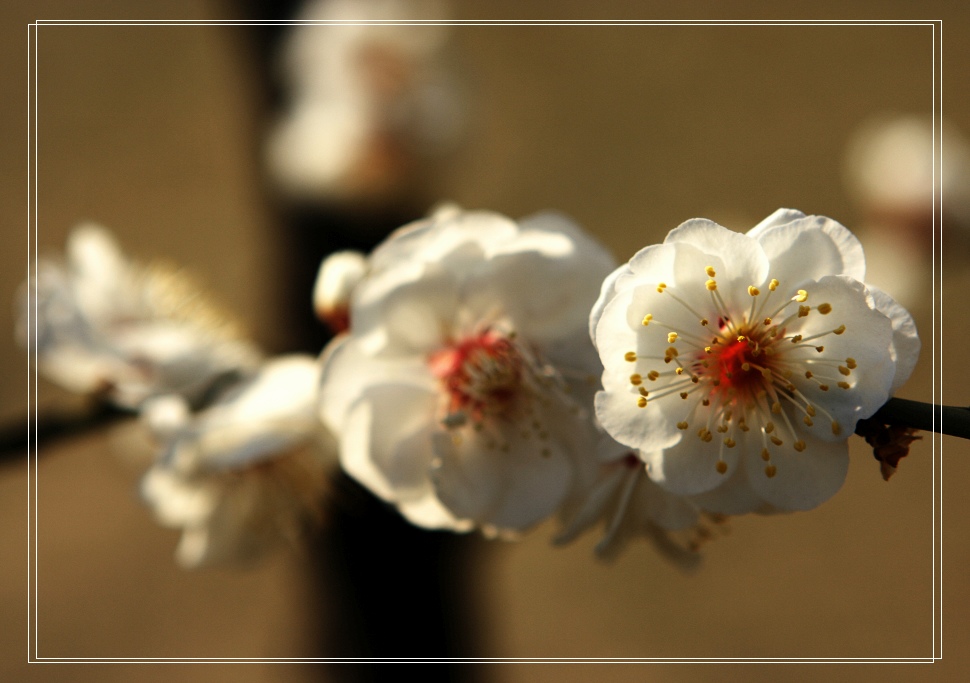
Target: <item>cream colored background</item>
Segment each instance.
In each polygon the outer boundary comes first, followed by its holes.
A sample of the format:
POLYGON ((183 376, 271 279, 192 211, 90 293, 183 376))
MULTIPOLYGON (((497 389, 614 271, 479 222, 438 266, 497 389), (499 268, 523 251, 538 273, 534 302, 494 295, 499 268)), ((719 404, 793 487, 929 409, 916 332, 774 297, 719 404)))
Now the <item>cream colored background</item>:
MULTIPOLYGON (((437 194, 470 207, 492 208, 514 216, 553 206, 573 215, 624 260, 686 218, 703 215, 742 231, 780 205, 832 216, 852 227, 860 216, 842 189, 841 160, 846 137, 859 122, 877 112, 929 113, 931 105, 931 36, 929 27, 491 27, 458 27, 454 36, 476 98, 470 143, 438 179, 437 194)), ((564 550, 549 548, 550 527, 543 527, 519 544, 490 544, 475 575, 487 636, 477 657, 925 657, 933 654, 933 449, 927 436, 887 485, 863 444, 856 444, 848 481, 838 496, 810 514, 732 520, 730 534, 710 544, 702 571, 684 577, 639 543, 610 567, 592 559, 590 538, 564 550)), ((201 273, 269 349, 284 339, 274 293, 284 270, 274 245, 275 226, 257 166, 261 124, 243 29, 228 27, 46 27, 39 34, 38 242, 42 252, 58 250, 74 221, 93 218, 115 229, 126 249, 142 258, 168 258, 201 273)), ((137 461, 116 457, 114 447, 138 436, 129 424, 45 446, 38 467, 40 655, 67 657, 296 657, 308 652, 301 557, 280 555, 253 573, 180 572, 170 559, 177 535, 156 527, 136 498, 137 461)), ((970 479, 970 451, 964 442, 947 439, 936 443, 935 468, 944 467, 943 662, 933 665, 845 666, 501 665, 487 671, 495 681, 864 679, 962 681, 970 659, 963 651, 970 634, 968 563, 970 554, 962 486, 970 479)), ((24 273, 27 248, 26 24, 34 18, 232 18, 232 5, 176 0, 159 4, 88 2, 4 3, 1 203, 5 237, 0 292, 9 302, 24 273)), ((27 462, 0 466, 0 621, 4 633, 0 679, 33 681, 306 680, 320 671, 294 666, 26 665, 27 462)), ((963 77, 970 69, 966 48, 967 14, 954 4, 814 3, 770 6, 772 17, 944 18, 945 113, 966 132, 970 123, 963 77)), ((761 5, 697 3, 674 10, 661 3, 538 3, 462 2, 461 17, 766 17, 761 5)), ((962 253, 944 271, 945 400, 967 404, 969 373, 960 344, 970 331, 958 304, 969 282, 962 253)), ((12 309, 0 305, 1 414, 6 422, 23 416, 27 378, 25 355, 12 343, 12 309)), ((925 341, 923 358, 902 396, 930 400, 932 311, 929 301, 913 310, 925 341)), ((41 403, 62 400, 53 388, 42 385, 41 403)))

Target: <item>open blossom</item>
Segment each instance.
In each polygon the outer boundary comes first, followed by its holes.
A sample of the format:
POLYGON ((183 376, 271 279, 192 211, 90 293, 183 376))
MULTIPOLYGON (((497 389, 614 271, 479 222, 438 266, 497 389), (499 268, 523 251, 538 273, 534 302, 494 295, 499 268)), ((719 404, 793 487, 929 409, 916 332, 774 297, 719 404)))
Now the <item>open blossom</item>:
POLYGON ((203 296, 187 277, 173 268, 160 266, 145 267, 128 260, 108 231, 94 224, 84 224, 73 230, 68 240, 66 263, 44 258, 38 265, 35 278, 23 289, 20 337, 25 345, 36 341, 39 368, 45 376, 68 389, 81 393, 104 393, 120 406, 134 408, 153 395, 177 393, 191 400, 201 396, 220 376, 251 371, 258 363, 260 354, 251 344, 241 339, 233 323, 203 296), (27 319, 34 324, 27 330, 27 319))
POLYGON ((586 407, 600 366, 584 328, 601 280, 614 266, 609 255, 569 220, 549 213, 516 222, 494 213, 448 210, 397 231, 369 257, 369 274, 356 287, 350 300, 350 331, 325 351, 320 407, 325 421, 340 438, 340 459, 345 470, 381 498, 392 503, 412 522, 423 527, 462 530, 478 527, 496 533, 521 531, 554 513, 568 496, 595 475, 594 451, 597 432, 586 407))
POLYGON ((281 542, 296 539, 307 525, 316 521, 329 471, 336 461, 333 441, 317 418, 316 401, 320 367, 311 356, 286 356, 268 361, 256 375, 228 389, 212 406, 192 416, 185 401, 177 396, 156 397, 147 402, 142 417, 157 438, 166 444, 160 459, 143 477, 141 493, 161 524, 184 530, 175 557, 185 567, 250 563, 281 542))
POLYGON ((757 510, 812 509, 839 490, 848 468, 847 442, 859 419, 870 416, 906 381, 916 361, 920 344, 910 315, 887 295, 863 284, 865 265, 861 245, 849 231, 831 219, 781 209, 743 235, 703 219, 690 220, 671 232, 663 243, 643 249, 607 279, 591 316, 591 332, 604 365, 603 390, 596 395, 596 417, 616 440, 639 451, 651 479, 672 493, 691 496, 706 510, 731 514, 757 510))

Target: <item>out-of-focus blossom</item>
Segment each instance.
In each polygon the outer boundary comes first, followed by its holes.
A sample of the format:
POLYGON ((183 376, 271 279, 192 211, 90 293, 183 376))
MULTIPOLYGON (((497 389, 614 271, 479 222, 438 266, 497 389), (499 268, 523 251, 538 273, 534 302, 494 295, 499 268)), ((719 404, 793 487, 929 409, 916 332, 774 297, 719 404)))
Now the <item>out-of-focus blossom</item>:
POLYGON ((319 377, 319 364, 309 356, 287 356, 268 361, 256 375, 227 390, 213 405, 194 416, 179 396, 158 397, 146 402, 143 418, 157 438, 166 444, 160 459, 143 477, 141 492, 161 524, 184 530, 175 556, 182 566, 250 564, 279 543, 298 539, 307 526, 317 522, 329 471, 337 463, 333 441, 317 417, 316 394, 319 377))
POLYGON ((600 365, 586 333, 586 318, 602 279, 613 267, 612 257, 568 219, 549 213, 515 222, 495 213, 445 210, 393 233, 369 258, 369 272, 351 296, 350 331, 326 350, 321 391, 321 413, 339 439, 343 469, 419 526, 459 530, 481 527, 486 533, 519 532, 549 516, 596 475, 595 445, 598 435, 587 409, 600 365))
POLYGON ((703 525, 701 511, 689 498, 670 493, 651 480, 641 459, 634 452, 605 437, 598 450, 604 463, 595 482, 584 491, 573 504, 563 511, 565 526, 555 539, 556 544, 568 543, 596 524, 603 523, 605 530, 594 551, 602 559, 613 559, 624 549, 629 541, 637 537, 645 537, 666 557, 685 570, 695 568, 701 560, 696 548, 702 535, 707 533, 707 527, 703 525))
MULTIPOLYGON (((929 300, 931 286, 934 231, 944 226, 948 254, 965 254, 970 237, 970 144, 962 133, 946 121, 934 123, 929 117, 884 115, 865 122, 851 137, 846 149, 845 178, 847 189, 862 214, 859 235, 866 244, 867 280, 876 286, 891 290, 894 297, 905 306, 917 306, 929 300), (934 213, 934 199, 943 201, 934 213)), ((962 260, 953 262, 961 270, 965 265, 962 260)))
POLYGON ((294 27, 282 58, 290 99, 289 107, 268 140, 268 162, 282 189, 297 197, 313 199, 351 199, 386 196, 404 186, 423 161, 452 148, 462 132, 464 117, 456 85, 446 65, 445 49, 450 29, 442 24, 415 25, 416 19, 445 19, 448 6, 440 0, 320 0, 308 4, 300 19, 311 22, 294 27))
POLYGON ((354 251, 342 251, 329 255, 321 264, 313 291, 313 305, 318 317, 336 333, 345 331, 349 326, 349 314, 350 300, 354 289, 365 276, 367 271, 367 260, 364 254, 354 251))
POLYGON ((182 273, 173 268, 161 266, 144 267, 128 260, 106 229, 88 223, 75 229, 68 238, 66 263, 44 258, 38 265, 35 278, 22 288, 19 334, 22 345, 36 349, 39 368, 46 377, 70 390, 81 393, 103 393, 121 407, 135 408, 150 396, 175 393, 192 401, 201 396, 222 376, 251 371, 259 362, 259 353, 251 344, 240 339, 237 326, 182 273))
POLYGON ((864 286, 865 266, 862 247, 851 233, 833 220, 782 208, 744 235, 702 219, 690 220, 671 232, 663 243, 643 249, 607 279, 590 318, 593 337, 604 365, 603 390, 596 395, 596 413, 604 428, 618 441, 641 452, 651 479, 670 492, 691 496, 705 510, 729 514, 758 510, 812 509, 838 491, 847 472, 847 441, 859 419, 870 416, 906 381, 916 361, 920 344, 910 315, 884 293, 864 286))

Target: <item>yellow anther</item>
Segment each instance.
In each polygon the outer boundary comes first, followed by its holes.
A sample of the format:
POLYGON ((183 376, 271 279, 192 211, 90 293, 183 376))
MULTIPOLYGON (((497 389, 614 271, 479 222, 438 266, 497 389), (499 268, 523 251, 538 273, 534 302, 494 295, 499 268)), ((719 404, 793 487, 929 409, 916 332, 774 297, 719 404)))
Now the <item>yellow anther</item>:
POLYGON ((829 390, 829 386, 825 384, 820 384, 818 388, 822 391, 827 391, 829 390))
POLYGON ((771 405, 771 412, 774 414, 780 414, 782 411, 782 407, 780 402, 776 401, 771 405))
POLYGON ((642 325, 644 326, 648 326, 649 324, 653 319, 653 318, 652 314, 647 314, 643 317, 642 321, 642 325))
POLYGON ((670 332, 667 336, 668 344, 672 344, 676 341, 678 337, 678 333, 674 332, 670 332))
POLYGON ((722 423, 716 427, 716 431, 719 433, 726 433, 729 429, 728 425, 722 423))
POLYGON ((681 398, 685 400, 687 399, 689 395, 688 392, 682 392, 679 394, 681 398))
POLYGON ((658 293, 662 293, 666 288, 667 287, 666 283, 660 282, 657 286, 657 291, 658 293))
POLYGON ((805 302, 808 298, 808 294, 806 290, 797 290, 796 295, 791 300, 801 303, 805 302))
POLYGON ((710 291, 715 291, 717 288, 717 284, 715 280, 713 279, 709 279, 706 283, 706 288, 710 291))
POLYGON ((696 375, 691 375, 691 379, 690 377, 692 383, 697 384, 699 383, 699 377, 696 375))
POLYGON ((832 433, 835 435, 840 435, 842 430, 841 426, 838 422, 833 420, 831 425, 832 433))
POLYGON ((807 448, 806 443, 802 440, 796 440, 793 445, 793 448, 798 452, 802 452, 807 448))
POLYGON ((634 373, 629 378, 631 383, 635 386, 639 386, 642 382, 642 377, 639 373, 634 373))
POLYGON ((736 444, 735 440, 729 437, 728 437, 724 439, 724 445, 729 448, 733 448, 736 444))
POLYGON ((682 421, 677 423, 677 425, 678 429, 682 430, 686 430, 690 427, 687 421, 682 421))
POLYGON ((812 307, 805 305, 800 305, 798 311, 798 317, 807 317, 812 307))
POLYGON ((807 416, 804 416, 803 421, 805 425, 811 427, 814 423, 812 419, 809 415, 805 415, 807 416))
POLYGON ((779 438, 776 436, 771 436, 770 439, 773 444, 777 446, 781 446, 783 445, 783 441, 779 438))
POLYGON ((702 405, 705 407, 709 407, 710 405, 710 400, 706 398, 702 399, 702 405))
POLYGON ((678 355, 678 350, 674 347, 670 346, 665 352, 665 355, 668 356, 673 357, 677 357, 678 355))
POLYGON ((791 338, 791 341, 793 344, 801 341, 803 337, 802 335, 796 335, 791 338))
POLYGON ((851 357, 850 357, 846 359, 846 364, 849 369, 854 369, 857 367, 857 363, 855 359, 851 357))
POLYGON ((638 407, 642 408, 646 407, 648 403, 647 398, 641 396, 641 397, 638 398, 637 403, 638 407))
POLYGON ((839 373, 845 376, 849 376, 851 372, 849 368, 845 366, 841 365, 838 368, 839 373))
POLYGON ((705 434, 702 438, 703 441, 708 443, 712 441, 713 437, 713 434, 709 431, 705 430, 705 434))
POLYGON ((772 324, 772 320, 770 317, 766 317, 763 321, 763 326, 768 327, 772 324))
POLYGON ((816 414, 816 410, 813 405, 807 403, 806 407, 806 411, 808 415, 814 417, 816 414))
POLYGON ((850 389, 851 385, 847 382, 843 381, 841 381, 836 384, 841 388, 844 389, 850 389))
POLYGON ((682 375, 684 372, 684 368, 682 367, 678 367, 675 369, 675 373, 678 375, 682 375))
POLYGON ((712 346, 705 346, 704 349, 707 354, 711 354, 712 352, 712 346))
POLYGON ((824 345, 819 345, 821 346, 816 346, 815 349, 818 353, 823 353, 825 349, 824 345))
POLYGON ((765 425, 764 430, 766 434, 769 434, 774 431, 775 427, 774 423, 770 421, 768 421, 765 425))
POLYGON ((641 396, 647 397, 649 394, 648 390, 646 390, 643 386, 639 386, 641 387, 638 387, 638 391, 641 396))
POLYGON ((826 315, 832 311, 832 306, 828 303, 824 303, 817 306, 817 310, 823 315, 826 315))
POLYGON ((762 368, 761 371, 762 377, 766 379, 770 379, 771 377, 771 372, 769 368, 762 368))
POLYGON ((767 448, 763 448, 761 452, 761 458, 765 461, 769 461, 770 459, 770 454, 767 448))
POLYGON ((726 462, 722 460, 719 460, 716 465, 716 469, 720 474, 724 474, 727 472, 728 466, 726 462))
POLYGON ((708 319, 704 318, 703 318, 699 321, 702 326, 707 326, 710 324, 709 323, 708 319))
POLYGON ((778 280, 776 279, 772 279, 769 283, 769 290, 771 291, 775 291, 779 285, 780 284, 778 280))
POLYGON ((647 375, 648 380, 652 381, 656 381, 659 377, 660 376, 658 371, 654 370, 651 370, 647 375))
POLYGON ((705 271, 708 276, 708 277, 712 278, 716 276, 716 274, 715 269, 711 266, 706 266, 705 271))
POLYGON ((749 295, 754 297, 759 295, 760 291, 757 287, 753 286, 749 286, 747 289, 749 295))
POLYGON ((810 371, 805 371, 805 378, 810 379, 814 376, 812 372, 810 371))
POLYGON ((634 351, 630 351, 625 353, 624 357, 627 362, 635 362, 637 359, 637 355, 634 351))
POLYGON ((832 331, 835 335, 840 335, 844 333, 847 327, 843 324, 838 327, 832 331))
POLYGON ((750 363, 744 362, 741 366, 742 370, 747 371, 745 372, 750 371, 751 368, 750 363))
POLYGON ((777 471, 774 465, 769 464, 765 468, 765 473, 766 477, 771 478, 775 476, 777 471))
POLYGON ((743 342, 747 339, 746 338, 744 335, 739 335, 737 338, 737 341, 739 342, 743 342))

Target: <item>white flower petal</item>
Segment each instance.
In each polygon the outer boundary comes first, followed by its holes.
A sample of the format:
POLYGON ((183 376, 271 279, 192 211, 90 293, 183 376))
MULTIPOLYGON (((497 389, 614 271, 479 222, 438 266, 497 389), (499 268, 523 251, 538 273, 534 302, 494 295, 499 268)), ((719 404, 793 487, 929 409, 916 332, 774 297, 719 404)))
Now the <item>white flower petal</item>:
POLYGON ((646 464, 649 477, 667 491, 680 495, 693 495, 703 493, 723 484, 737 466, 740 455, 740 448, 726 448, 718 437, 708 443, 690 435, 674 446, 665 450, 640 453, 646 464), (723 462, 726 467, 724 474, 718 470, 718 462, 723 462))
POLYGON ((779 279, 785 287, 793 289, 803 282, 818 279, 826 275, 846 275, 862 282, 865 276, 865 260, 861 244, 855 236, 839 223, 823 216, 808 216, 784 224, 771 227, 760 232, 757 239, 771 262, 770 276, 779 279))
POLYGON ((768 216, 746 233, 750 238, 759 238, 767 229, 786 224, 805 217, 804 213, 800 211, 792 209, 780 208, 768 216))
POLYGON ((523 531, 554 513, 568 492, 572 468, 564 452, 554 443, 542 444, 534 437, 524 438, 517 425, 511 424, 497 433, 477 432, 465 429, 458 444, 451 434, 437 433, 434 438, 435 453, 438 460, 433 472, 433 480, 439 499, 459 517, 475 519, 480 524, 507 530, 523 531))
POLYGON ((776 469, 772 477, 766 476, 763 463, 752 451, 747 458, 746 474, 750 485, 766 502, 780 510, 792 511, 813 509, 831 497, 841 488, 848 470, 848 446, 846 441, 835 443, 806 438, 807 448, 802 452, 796 452, 790 449, 779 449, 772 453, 771 464, 776 469))
POLYGON ((892 384, 889 391, 891 395, 900 389, 909 378, 918 360, 921 344, 912 316, 887 293, 870 285, 868 289, 873 299, 876 310, 890 318, 893 332, 892 356, 896 366, 892 384))
POLYGON ((423 388, 399 383, 369 386, 350 409, 341 429, 340 460, 345 471, 384 500, 394 502, 399 499, 420 497, 429 487, 428 474, 432 459, 431 439, 436 427, 433 419, 438 403, 437 395, 423 388))

